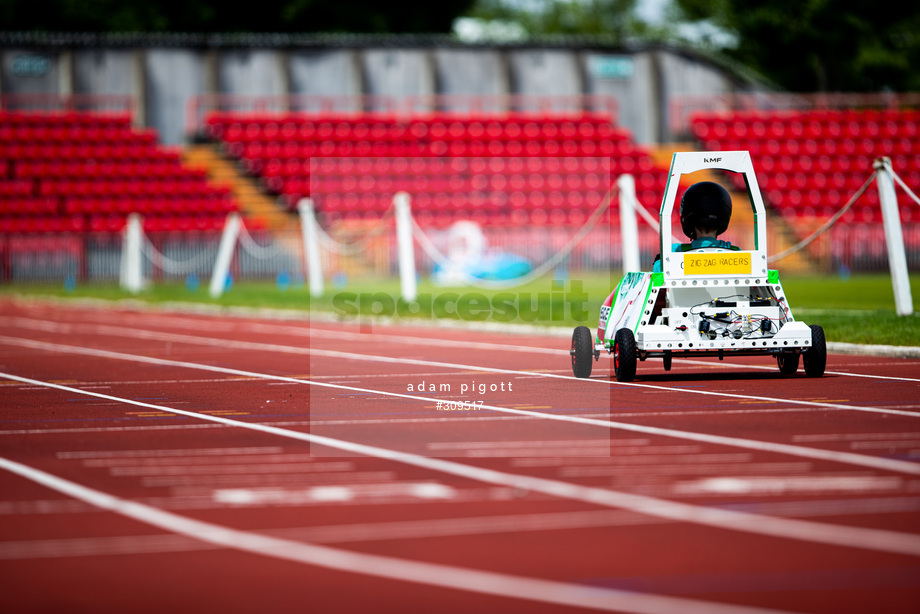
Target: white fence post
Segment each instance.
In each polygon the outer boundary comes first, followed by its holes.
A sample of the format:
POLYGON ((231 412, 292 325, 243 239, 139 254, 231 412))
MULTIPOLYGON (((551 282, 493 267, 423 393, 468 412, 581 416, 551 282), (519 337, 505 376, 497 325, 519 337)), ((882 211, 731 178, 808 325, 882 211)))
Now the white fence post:
POLYGON ((636 215, 636 202, 635 181, 632 175, 625 174, 618 177, 617 184, 619 190, 621 243, 622 247, 622 268, 624 273, 640 271, 640 255, 638 241, 638 231, 636 215))
POLYGON ((142 245, 143 237, 141 216, 137 214, 129 214, 127 224, 123 232, 123 239, 120 269, 120 284, 121 288, 133 294, 140 292, 143 288, 144 283, 142 267, 142 245))
POLYGON ((227 217, 219 245, 217 259, 212 274, 209 291, 212 298, 217 298, 222 294, 227 281, 230 266, 239 235, 242 222, 238 213, 230 213, 227 217))
POLYGON ((311 198, 302 198, 298 203, 298 210, 300 215, 302 236, 304 245, 305 267, 307 273, 310 293, 311 297, 321 297, 324 292, 324 285, 317 223, 311 198))
POLYGON ((912 315, 913 307, 899 208, 895 191, 890 159, 886 156, 875 160, 874 167, 877 172, 877 185, 879 193, 894 295, 897 314, 903 316, 912 315))
POLYGON ((400 274, 402 298, 409 303, 417 300, 417 286, 413 238, 412 233, 412 217, 408 193, 400 192, 395 195, 394 200, 396 219, 398 264, 400 274))

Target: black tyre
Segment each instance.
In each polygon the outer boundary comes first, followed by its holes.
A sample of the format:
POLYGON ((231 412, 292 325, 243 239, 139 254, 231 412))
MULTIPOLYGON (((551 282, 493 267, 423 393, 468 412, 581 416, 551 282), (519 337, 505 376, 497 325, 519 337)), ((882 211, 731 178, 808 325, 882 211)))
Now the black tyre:
POLYGON ((621 382, 627 382, 632 381, 635 377, 637 365, 637 349, 635 339, 632 331, 628 329, 624 328, 617 331, 614 340, 614 368, 616 379, 621 382))
POLYGON ((663 359, 663 366, 665 371, 668 372, 672 369, 672 355, 671 351, 665 351, 663 359))
POLYGON ((803 351, 803 360, 805 373, 809 377, 822 377, 825 371, 827 355, 825 334, 822 327, 818 325, 811 325, 812 339, 812 346, 803 351))
POLYGON ((594 357, 594 351, 592 333, 586 326, 579 326, 574 329, 572 340, 571 353, 572 366, 575 377, 580 378, 587 378, 591 375, 594 357))
POLYGON ((799 352, 783 352, 776 355, 776 358, 779 370, 782 374, 789 375, 796 373, 799 365, 799 352))

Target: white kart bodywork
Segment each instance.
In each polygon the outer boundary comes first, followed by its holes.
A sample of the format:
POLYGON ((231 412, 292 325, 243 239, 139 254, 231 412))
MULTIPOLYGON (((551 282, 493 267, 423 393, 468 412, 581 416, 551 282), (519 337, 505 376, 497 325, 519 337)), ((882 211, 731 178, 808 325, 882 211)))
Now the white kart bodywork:
MULTIPOLYGON (((765 209, 749 153, 745 151, 726 152, 680 152, 673 155, 669 176, 659 215, 661 272, 627 272, 602 308, 593 350, 595 360, 602 351, 615 352, 616 335, 622 328, 631 331, 635 344, 635 359, 665 358, 665 369, 670 369, 671 357, 710 355, 777 355, 780 361, 791 356, 797 365, 799 353, 813 344, 813 328, 796 321, 786 299, 777 271, 768 269, 765 209), (672 236, 672 212, 676 202, 681 177, 701 170, 726 171, 740 174, 744 179, 754 218, 754 248, 750 250, 709 249, 673 252, 669 241, 672 236)), ((822 331, 820 352, 824 352, 822 331)))

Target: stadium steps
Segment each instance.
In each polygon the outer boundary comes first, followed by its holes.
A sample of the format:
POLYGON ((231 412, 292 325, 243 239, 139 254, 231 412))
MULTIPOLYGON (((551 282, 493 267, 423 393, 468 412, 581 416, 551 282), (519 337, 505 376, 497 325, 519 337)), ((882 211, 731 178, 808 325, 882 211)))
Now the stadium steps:
POLYGON ((233 161, 226 159, 213 144, 199 144, 186 147, 183 152, 183 159, 187 165, 204 169, 211 180, 228 186, 240 204, 241 212, 245 218, 268 230, 274 231, 287 229, 296 224, 296 219, 288 212, 279 207, 273 198, 265 194, 253 179, 241 172, 233 161))
MULTIPOLYGON (((732 196, 733 203, 745 203, 746 206, 734 206, 729 234, 734 230, 737 236, 753 236, 753 213, 749 206, 747 196, 725 183, 724 176, 716 172, 700 172, 696 181, 714 181, 726 187, 732 196)), ((796 244, 798 240, 794 231, 786 220, 766 207, 767 223, 767 235, 769 254, 777 254, 796 244)), ((818 267, 803 249, 784 258, 771 267, 786 273, 796 274, 812 272, 818 267)), ((683 142, 648 148, 654 162, 664 168, 670 168, 673 152, 699 151, 699 144, 683 142)), ((679 227, 674 234, 681 232, 679 227)))

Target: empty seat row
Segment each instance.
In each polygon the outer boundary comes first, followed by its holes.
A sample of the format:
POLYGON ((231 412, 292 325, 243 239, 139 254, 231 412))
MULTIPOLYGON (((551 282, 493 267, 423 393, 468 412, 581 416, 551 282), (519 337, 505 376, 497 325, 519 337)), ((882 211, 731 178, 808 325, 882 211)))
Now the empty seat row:
POLYGON ((67 215, 78 214, 104 214, 117 213, 125 215, 132 213, 138 213, 144 215, 187 215, 200 213, 205 214, 226 214, 236 210, 234 200, 227 198, 196 198, 192 197, 174 198, 116 198, 94 197, 69 197, 64 200, 63 211, 67 215))
POLYGON ((128 143, 50 143, 28 142, 0 142, 0 158, 11 160, 69 160, 73 159, 90 160, 134 160, 138 161, 179 160, 178 152, 151 144, 138 142, 128 143))
MULTIPOLYGON (((692 121, 691 130, 707 150, 748 150, 751 154, 755 171, 769 206, 786 215, 831 215, 842 207, 872 175, 874 159, 884 156, 889 157, 896 173, 914 190, 920 189, 920 133, 917 129, 920 110, 827 110, 764 112, 743 111, 727 113, 699 114, 692 121)), ((859 202, 861 220, 880 220, 877 190, 865 191, 859 202)), ((740 185, 738 177, 733 180, 740 185)))
POLYGON ((434 192, 462 193, 473 192, 540 191, 559 191, 608 190, 614 183, 609 177, 552 174, 547 176, 535 174, 530 176, 520 175, 502 175, 462 177, 424 176, 395 178, 387 177, 334 177, 318 176, 311 179, 310 187, 314 193, 325 193, 341 192, 394 194, 399 191, 405 191, 411 193, 434 192))
POLYGON ((204 170, 188 168, 176 160, 166 158, 154 160, 128 160, 106 159, 99 161, 92 159, 63 159, 21 160, 13 163, 12 177, 45 179, 50 178, 83 178, 92 180, 131 177, 202 181, 206 179, 204 170))
MULTIPOLYGON (((456 209, 435 211, 430 209, 420 209, 413 214, 418 224, 423 227, 445 227, 457 221, 470 220, 483 226, 502 227, 517 227, 529 225, 558 227, 563 226, 582 226, 594 212, 588 210, 580 209, 565 210, 544 208, 531 210, 519 209, 500 212, 492 212, 476 209, 456 209)), ((379 212, 354 210, 342 212, 336 211, 318 213, 322 224, 331 224, 342 221, 375 220, 379 217, 379 212)), ((599 218, 599 224, 610 224, 614 219, 608 211, 599 218)))
POLYGON ((578 138, 602 140, 629 139, 629 133, 610 124, 609 119, 588 116, 567 118, 550 118, 536 119, 514 115, 504 118, 414 118, 406 120, 394 118, 381 118, 373 119, 350 116, 329 116, 317 119, 301 116, 286 116, 268 117, 213 114, 206 121, 206 131, 209 136, 229 143, 278 140, 288 141, 316 139, 334 141, 448 140, 555 140, 561 138, 578 138))
POLYGON ((598 141, 567 139, 552 141, 522 140, 512 141, 427 141, 411 140, 386 142, 372 140, 348 142, 322 141, 273 141, 242 143, 227 143, 226 150, 233 157, 254 160, 275 158, 344 157, 442 157, 467 157, 490 156, 498 157, 581 156, 616 156, 637 154, 637 149, 631 141, 598 141))
POLYGON ((2 196, 0 199, 0 215, 12 214, 15 215, 52 215, 60 212, 60 199, 48 197, 43 198, 39 198, 28 196, 24 197, 8 196, 2 196))
POLYGON ((85 142, 95 143, 116 142, 135 142, 150 143, 155 142, 157 136, 149 131, 137 132, 129 126, 111 126, 107 127, 78 125, 70 126, 46 127, 16 126, 0 124, 0 141, 4 142, 21 141, 32 141, 41 143, 68 142, 80 143, 85 142))
POLYGON ((205 182, 192 179, 181 180, 147 177, 143 178, 117 179, 47 179, 39 182, 37 193, 42 196, 89 196, 93 195, 105 197, 114 196, 208 196, 216 194, 226 194, 226 190, 212 186, 205 182))
POLYGON ((208 133, 218 137, 229 155, 239 160, 243 168, 260 179, 269 191, 279 194, 292 209, 303 196, 314 196, 318 210, 333 213, 377 213, 388 208, 394 192, 405 190, 415 197, 414 212, 469 207, 499 215, 516 208, 579 209, 587 202, 600 201, 618 174, 629 173, 638 177, 637 194, 645 206, 656 207, 667 179, 667 170, 656 165, 650 156, 633 142, 628 131, 613 124, 608 117, 584 116, 535 117, 525 115, 464 117, 445 114, 400 119, 369 116, 336 116, 259 115, 219 113, 207 119, 208 133), (573 192, 570 203, 563 194, 573 192))
MULTIPOLYGON (((472 158, 302 158, 293 157, 287 159, 273 158, 266 160, 261 171, 266 176, 296 176, 373 177, 386 178, 424 175, 451 177, 472 176, 484 174, 527 174, 560 173, 586 175, 605 174, 612 177, 609 159, 596 157, 472 158)), ((639 158, 634 161, 645 172, 654 169, 648 158, 639 158)))
MULTIPOLYGON (((127 218, 124 214, 94 215, 44 216, 14 217, 0 214, 0 233, 8 234, 105 232, 121 232, 127 224, 127 218)), ((145 231, 152 232, 213 231, 222 229, 226 221, 226 215, 206 215, 197 214, 193 215, 144 216, 143 225, 145 231)))
POLYGON ((78 125, 109 126, 131 126, 133 117, 127 112, 91 112, 69 111, 54 112, 18 111, 5 109, 0 111, 0 125, 7 124, 21 126, 62 126, 78 125))
POLYGON ((7 227, 19 232, 94 231, 118 229, 127 214, 137 213, 175 221, 162 223, 173 229, 212 227, 229 212, 238 210, 238 204, 227 188, 211 184, 203 171, 188 167, 183 163, 177 150, 160 146, 155 131, 133 129, 128 115, 12 113, 4 110, 0 115, 0 213, 7 227))
POLYGON ((891 110, 858 111, 826 110, 771 112, 749 111, 703 114, 698 114, 691 119, 696 135, 703 139, 710 137, 720 139, 742 138, 747 140, 791 138, 858 138, 862 136, 894 138, 900 136, 912 138, 917 135, 920 116, 915 110, 891 110))

